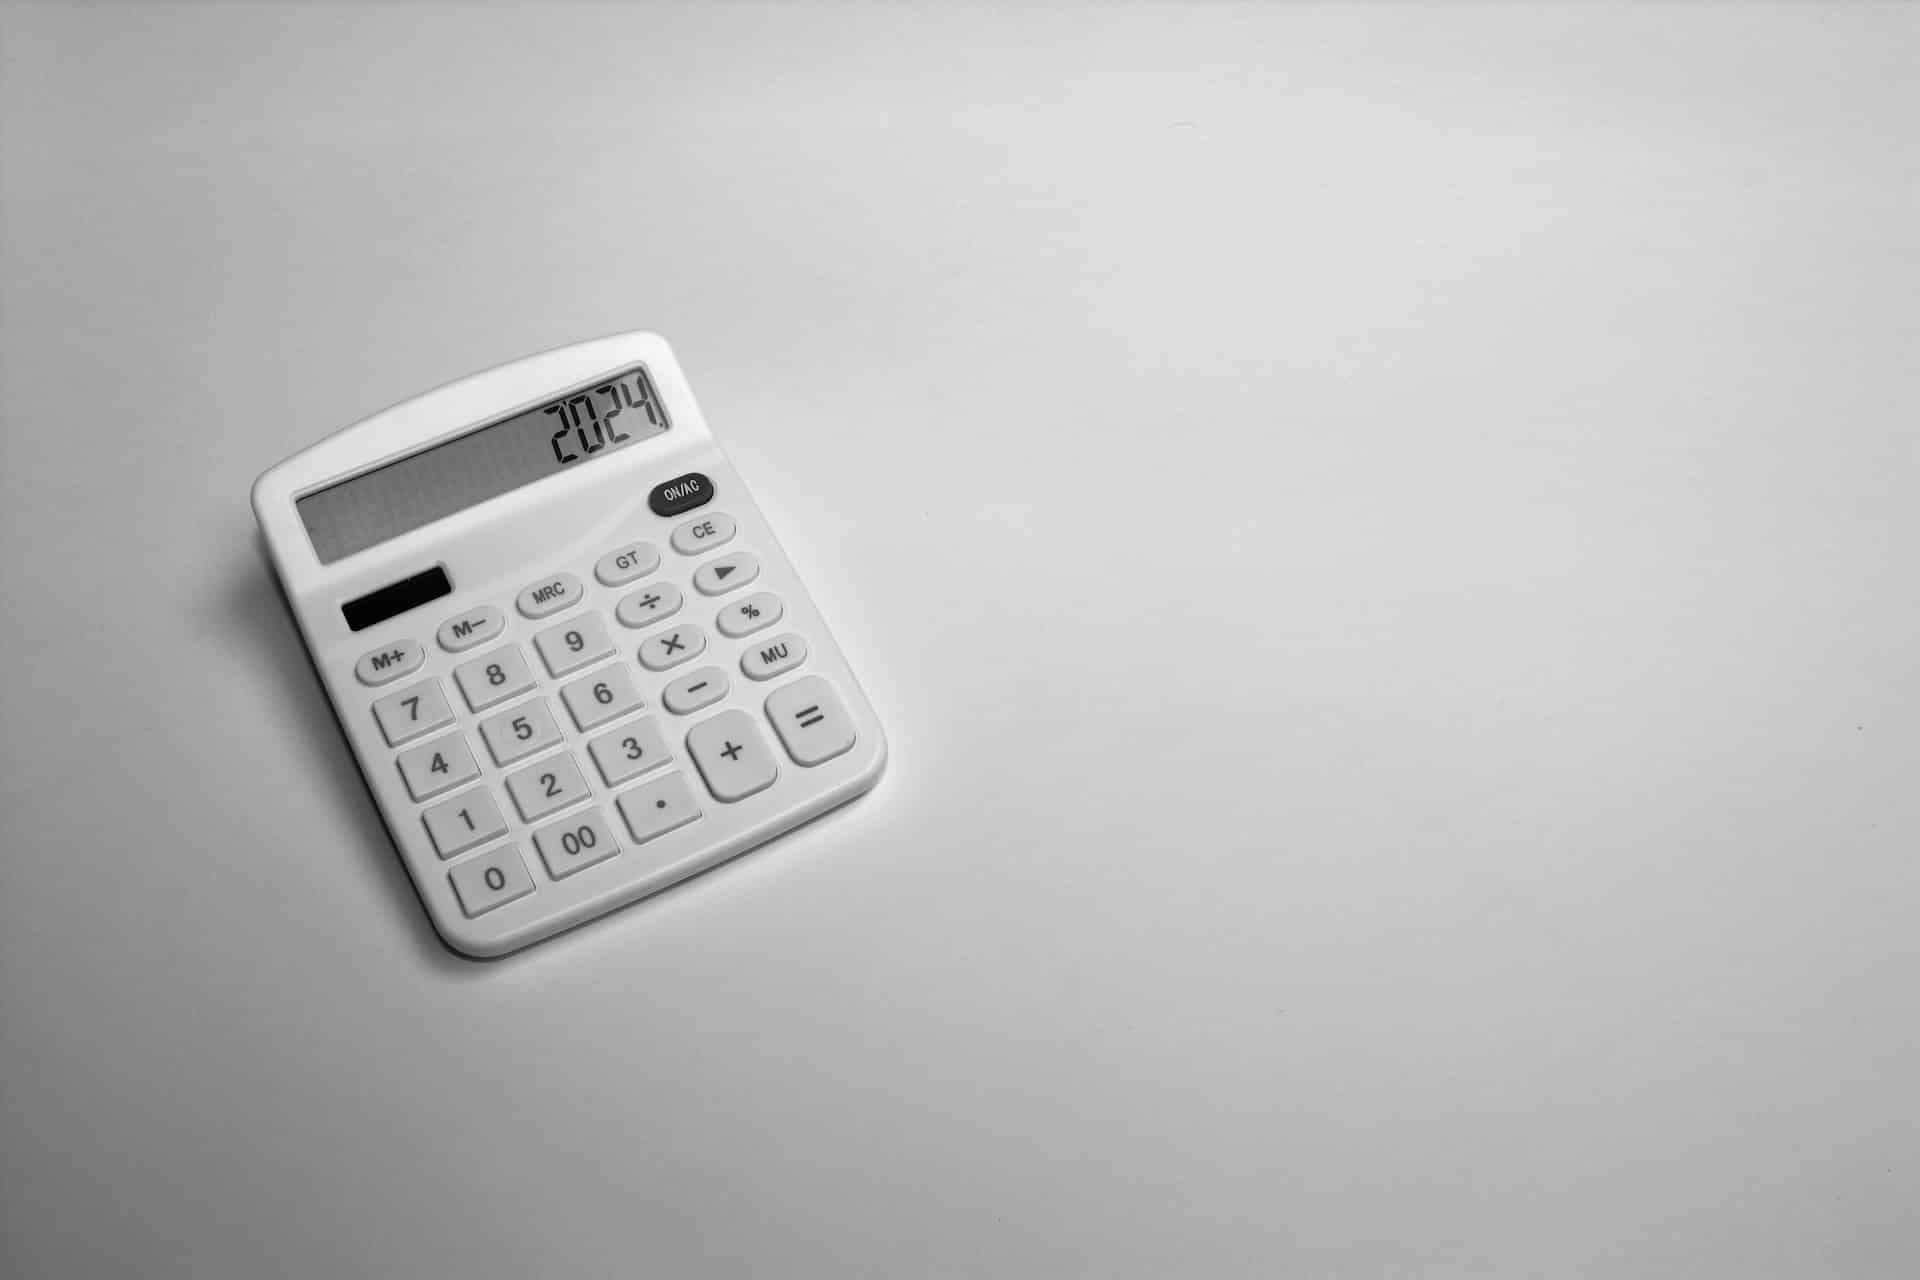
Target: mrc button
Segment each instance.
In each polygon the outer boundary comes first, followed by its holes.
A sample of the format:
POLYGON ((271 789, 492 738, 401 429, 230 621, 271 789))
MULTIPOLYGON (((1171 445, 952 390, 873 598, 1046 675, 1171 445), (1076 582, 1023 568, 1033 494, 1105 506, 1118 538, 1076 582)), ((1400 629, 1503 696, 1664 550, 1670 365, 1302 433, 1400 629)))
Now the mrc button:
POLYGON ((670 517, 698 508, 711 500, 715 492, 712 483, 703 473, 689 472, 659 485, 650 492, 648 500, 650 508, 657 516, 670 517))

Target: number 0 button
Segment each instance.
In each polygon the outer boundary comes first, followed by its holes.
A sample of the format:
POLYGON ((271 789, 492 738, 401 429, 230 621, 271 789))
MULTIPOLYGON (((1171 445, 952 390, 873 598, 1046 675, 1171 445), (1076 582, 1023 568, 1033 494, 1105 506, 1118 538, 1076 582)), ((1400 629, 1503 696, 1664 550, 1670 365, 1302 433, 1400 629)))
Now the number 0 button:
POLYGON ((532 892, 533 884, 517 851, 510 845, 455 867, 448 876, 465 914, 470 918, 492 911, 532 892))

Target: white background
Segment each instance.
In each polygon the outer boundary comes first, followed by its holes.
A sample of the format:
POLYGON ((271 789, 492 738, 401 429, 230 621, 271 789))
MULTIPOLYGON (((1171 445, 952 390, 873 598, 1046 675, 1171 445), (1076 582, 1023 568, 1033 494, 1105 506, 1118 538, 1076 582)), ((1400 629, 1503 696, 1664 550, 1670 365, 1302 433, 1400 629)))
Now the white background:
POLYGON ((1254 8, 7 7, 3 36, 0 917, 0 1269, 10 1275, 1011 1274, 1913 1275, 1919 1269, 1920 529, 1920 12, 1911 6, 1430 5, 1254 8), (643 326, 664 332, 891 730, 891 772, 865 801, 693 884, 508 961, 478 966, 442 949, 412 894, 261 558, 245 497, 255 473, 333 429, 442 381, 558 343, 643 326))

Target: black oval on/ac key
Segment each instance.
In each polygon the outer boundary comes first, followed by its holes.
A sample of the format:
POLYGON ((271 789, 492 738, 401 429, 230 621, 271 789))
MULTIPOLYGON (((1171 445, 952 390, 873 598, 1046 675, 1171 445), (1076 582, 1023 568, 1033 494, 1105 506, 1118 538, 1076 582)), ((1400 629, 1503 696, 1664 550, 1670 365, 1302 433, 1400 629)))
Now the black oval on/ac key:
POLYGON ((665 517, 677 515, 704 505, 712 499, 714 492, 713 484, 703 473, 689 472, 657 486, 650 493, 648 500, 651 510, 657 515, 665 517))

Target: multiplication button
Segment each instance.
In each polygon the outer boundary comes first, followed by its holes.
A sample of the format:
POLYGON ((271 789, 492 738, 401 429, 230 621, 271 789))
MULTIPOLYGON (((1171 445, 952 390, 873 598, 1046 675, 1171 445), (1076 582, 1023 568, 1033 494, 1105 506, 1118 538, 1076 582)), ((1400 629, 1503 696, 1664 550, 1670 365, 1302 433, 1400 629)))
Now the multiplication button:
POLYGON ((817 765, 845 753, 855 744, 856 736, 851 718, 832 686, 821 676, 807 676, 776 691, 766 699, 765 712, 790 757, 805 768, 817 765))
POLYGON ((659 672, 672 668, 692 659, 704 651, 707 645, 707 636, 698 626, 683 624, 642 642, 638 651, 638 659, 641 665, 650 671, 659 672))

